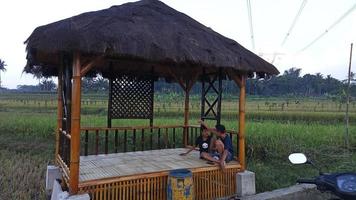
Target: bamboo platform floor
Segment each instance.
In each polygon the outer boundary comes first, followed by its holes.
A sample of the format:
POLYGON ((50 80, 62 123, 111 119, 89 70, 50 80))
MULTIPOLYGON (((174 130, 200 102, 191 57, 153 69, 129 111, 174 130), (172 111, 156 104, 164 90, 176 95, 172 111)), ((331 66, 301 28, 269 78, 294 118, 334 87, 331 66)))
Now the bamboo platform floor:
MULTIPOLYGON (((122 153, 82 156, 80 158, 80 182, 117 177, 150 173, 156 172, 167 171, 177 169, 186 168, 190 169, 208 167, 214 167, 213 165, 207 164, 207 161, 200 159, 198 151, 194 151, 185 156, 180 156, 179 154, 187 151, 187 149, 181 148, 177 148, 175 149, 167 149, 157 150, 141 151, 122 153)), ((227 164, 230 165, 238 164, 238 161, 233 161, 227 164)))

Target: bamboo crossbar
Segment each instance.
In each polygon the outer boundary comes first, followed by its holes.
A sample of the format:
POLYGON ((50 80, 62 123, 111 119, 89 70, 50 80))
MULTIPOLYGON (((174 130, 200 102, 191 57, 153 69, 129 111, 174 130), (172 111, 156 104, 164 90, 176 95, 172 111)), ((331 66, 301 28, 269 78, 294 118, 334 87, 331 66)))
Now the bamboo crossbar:
MULTIPOLYGON (((142 178, 150 178, 158 176, 166 176, 170 173, 167 171, 160 171, 162 172, 145 173, 134 175, 115 177, 105 178, 86 181, 84 181, 79 183, 79 187, 86 187, 90 186, 94 184, 101 184, 112 183, 120 181, 134 180, 142 178)), ((211 170, 216 170, 221 172, 221 171, 220 167, 216 166, 211 166, 207 167, 202 167, 191 169, 192 172, 195 173, 203 172, 211 170)), ((239 164, 236 164, 232 165, 226 165, 226 169, 240 169, 241 166, 239 164)))
MULTIPOLYGON (((232 130, 226 130, 226 133, 231 134, 238 135, 238 131, 232 130)), ((193 128, 200 128, 200 125, 189 125, 185 127, 190 128, 192 127, 193 128)))
POLYGON ((63 131, 60 127, 59 132, 65 136, 66 138, 70 140, 71 139, 71 135, 69 134, 64 130, 63 131))
POLYGON ((67 166, 63 160, 60 155, 57 155, 57 162, 59 165, 63 173, 63 176, 65 181, 68 186, 69 183, 70 171, 68 166, 67 166))
POLYGON ((186 126, 180 125, 164 125, 160 126, 137 126, 119 127, 85 127, 81 127, 81 131, 86 131, 86 130, 90 131, 94 131, 99 130, 99 131, 114 130, 133 130, 150 129, 157 129, 174 128, 183 128, 186 126))
MULTIPOLYGON (((153 129, 157 129, 176 128, 200 128, 200 125, 186 125, 188 126, 180 125, 163 125, 159 126, 137 126, 119 127, 81 127, 81 131, 98 131, 117 130, 132 130, 153 129)), ((238 132, 234 130, 226 130, 227 133, 230 134, 238 135, 238 132)))

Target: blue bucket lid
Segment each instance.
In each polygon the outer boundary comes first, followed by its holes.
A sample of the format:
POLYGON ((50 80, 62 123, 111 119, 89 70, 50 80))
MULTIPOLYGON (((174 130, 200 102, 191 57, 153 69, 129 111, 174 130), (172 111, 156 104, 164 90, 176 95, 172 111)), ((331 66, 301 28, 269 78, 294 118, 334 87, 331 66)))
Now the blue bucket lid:
POLYGON ((175 169, 177 170, 173 170, 169 172, 169 176, 174 177, 181 178, 190 177, 192 176, 192 172, 190 170, 186 169, 175 169))

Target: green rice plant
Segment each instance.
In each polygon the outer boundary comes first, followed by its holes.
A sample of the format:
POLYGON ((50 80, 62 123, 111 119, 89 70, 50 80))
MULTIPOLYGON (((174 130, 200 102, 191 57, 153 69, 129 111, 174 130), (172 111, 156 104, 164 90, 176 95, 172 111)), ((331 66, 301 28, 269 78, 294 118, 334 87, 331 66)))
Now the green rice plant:
MULTIPOLYGON (((288 154, 294 152, 305 152, 309 157, 329 171, 356 171, 356 110, 353 106, 350 112, 350 142, 352 149, 345 152, 343 141, 344 121, 343 107, 329 99, 293 98, 262 98, 248 97, 246 108, 247 127, 246 132, 246 148, 248 164, 248 169, 256 173, 257 189, 260 192, 287 186, 294 184, 297 178, 310 177, 316 174, 315 170, 306 166, 291 166, 287 159, 288 154)), ((5 94, 0 96, 0 162, 2 166, 0 170, 0 199, 45 199, 44 184, 44 174, 47 163, 53 163, 55 130, 57 121, 56 94, 5 94)), ((183 124, 183 97, 180 93, 173 96, 158 94, 155 98, 154 125, 176 125, 183 124)), ((107 123, 107 94, 83 94, 81 126, 105 127, 107 123)), ((238 97, 233 96, 223 99, 222 110, 222 123, 229 129, 238 129, 237 108, 238 97)), ((191 106, 190 117, 190 124, 197 124, 200 114, 200 95, 192 95, 190 99, 191 106)), ((148 125, 150 120, 113 120, 113 126, 125 126, 148 125)), ((208 121, 209 126, 214 126, 214 121, 208 121)), ((233 143, 237 143, 236 138, 233 143)))

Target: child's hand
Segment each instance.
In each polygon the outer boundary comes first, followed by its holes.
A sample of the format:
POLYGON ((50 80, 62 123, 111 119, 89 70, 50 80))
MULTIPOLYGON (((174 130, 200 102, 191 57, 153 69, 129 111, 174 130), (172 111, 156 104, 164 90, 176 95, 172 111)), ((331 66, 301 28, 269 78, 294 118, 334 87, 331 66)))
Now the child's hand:
POLYGON ((200 119, 199 121, 198 119, 198 123, 201 124, 204 122, 200 119))

